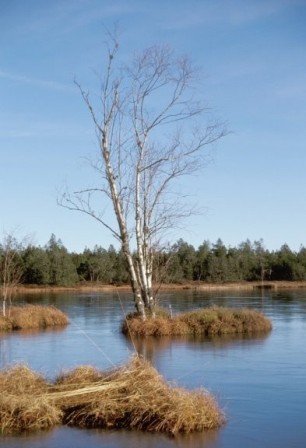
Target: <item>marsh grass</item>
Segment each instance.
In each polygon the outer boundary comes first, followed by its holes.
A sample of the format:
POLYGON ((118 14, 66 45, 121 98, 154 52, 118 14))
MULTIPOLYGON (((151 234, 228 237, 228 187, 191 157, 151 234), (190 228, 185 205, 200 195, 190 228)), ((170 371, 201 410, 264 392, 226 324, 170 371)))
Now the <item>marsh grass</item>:
POLYGON ((62 415, 61 410, 46 398, 48 390, 48 383, 39 375, 34 372, 24 365, 18 365, 0 372, 0 427, 2 432, 47 429, 59 423, 62 415))
POLYGON ((0 331, 9 331, 27 329, 43 329, 52 326, 60 326, 67 325, 69 321, 66 315, 58 309, 52 306, 28 305, 22 306, 15 306, 10 309, 6 317, 0 315, 0 331))
POLYGON ((101 371, 89 366, 82 366, 60 375, 53 384, 49 384, 41 377, 24 366, 17 366, 0 373, 0 426, 3 431, 18 431, 48 428, 59 423, 86 428, 120 428, 142 430, 153 432, 164 432, 172 435, 215 428, 224 423, 224 416, 213 396, 204 390, 191 391, 168 384, 149 363, 135 355, 125 366, 107 371, 101 371))
POLYGON ((177 315, 172 317, 168 315, 158 314, 156 318, 149 318, 144 320, 135 313, 129 314, 122 324, 122 332, 127 335, 144 337, 149 336, 174 336, 197 335, 205 335, 209 336, 227 334, 250 334, 270 331, 272 327, 270 320, 265 317, 261 312, 255 310, 227 308, 215 306, 177 315))

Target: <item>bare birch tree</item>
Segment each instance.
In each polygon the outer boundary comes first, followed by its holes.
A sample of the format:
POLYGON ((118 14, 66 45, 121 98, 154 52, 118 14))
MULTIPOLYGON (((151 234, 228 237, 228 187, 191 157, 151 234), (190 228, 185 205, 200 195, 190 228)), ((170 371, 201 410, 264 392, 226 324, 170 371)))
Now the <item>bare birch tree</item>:
POLYGON ((187 176, 199 170, 208 152, 204 150, 226 134, 224 125, 209 121, 209 109, 201 104, 195 97, 194 85, 195 79, 191 64, 186 57, 177 58, 167 46, 154 46, 135 56, 129 64, 123 66, 118 63, 118 42, 111 37, 98 103, 80 84, 76 83, 93 120, 100 149, 97 161, 92 163, 93 168, 99 173, 100 184, 72 193, 64 193, 59 200, 59 204, 70 209, 84 212, 99 221, 120 243, 127 262, 136 309, 145 318, 147 308, 154 314, 155 303, 152 282, 154 247, 161 234, 175 225, 183 218, 189 216, 193 211, 177 188, 182 176, 187 176), (116 219, 117 226, 110 225, 102 211, 106 199, 111 202, 116 219), (96 195, 100 196, 100 207, 94 208, 97 201, 96 195))
POLYGON ((0 278, 2 286, 2 312, 3 316, 6 316, 7 304, 11 304, 12 299, 16 286, 20 283, 22 276, 23 272, 20 260, 20 251, 22 245, 17 242, 13 235, 9 234, 4 236, 2 244, 0 246, 0 278))

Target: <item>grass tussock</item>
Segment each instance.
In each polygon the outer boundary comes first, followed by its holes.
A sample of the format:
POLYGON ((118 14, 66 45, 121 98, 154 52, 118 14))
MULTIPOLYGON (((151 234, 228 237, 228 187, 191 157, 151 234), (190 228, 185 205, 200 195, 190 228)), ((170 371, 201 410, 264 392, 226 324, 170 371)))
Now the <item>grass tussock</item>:
POLYGON ((227 334, 248 334, 271 331, 272 325, 270 321, 262 313, 255 310, 245 309, 235 309, 213 306, 213 307, 201 309, 196 311, 179 314, 174 317, 158 315, 154 318, 143 319, 135 313, 128 315, 122 325, 122 332, 127 335, 144 337, 147 336, 173 336, 196 335, 205 335, 209 336, 227 334))
POLYGON ((28 305, 23 306, 13 306, 8 312, 7 316, 0 316, 0 331, 9 331, 25 329, 43 329, 52 326, 63 326, 69 323, 67 316, 60 310, 52 306, 28 305))
POLYGON ((46 398, 48 388, 48 384, 43 378, 32 371, 27 366, 19 365, 12 368, 4 370, 0 372, 0 426, 2 432, 46 429, 52 427, 60 422, 62 415, 61 410, 46 398))
POLYGON ((66 373, 62 373, 53 384, 49 384, 42 378, 23 366, 3 371, 0 375, 0 426, 3 431, 17 431, 48 428, 59 423, 85 428, 120 428, 142 430, 153 432, 164 432, 172 435, 215 428, 224 423, 224 417, 213 396, 203 390, 190 391, 169 385, 149 363, 137 357, 133 357, 125 366, 108 371, 99 371, 91 367, 83 366, 66 373), (16 389, 15 384, 20 384, 16 389))

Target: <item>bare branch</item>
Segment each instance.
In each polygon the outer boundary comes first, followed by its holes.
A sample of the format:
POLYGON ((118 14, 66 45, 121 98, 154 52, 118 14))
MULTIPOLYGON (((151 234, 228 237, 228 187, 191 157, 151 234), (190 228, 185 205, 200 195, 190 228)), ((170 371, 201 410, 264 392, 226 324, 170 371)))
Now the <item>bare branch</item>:
POLYGON ((58 205, 69 210, 81 212, 93 218, 101 224, 110 231, 115 238, 119 241, 121 241, 121 238, 118 232, 116 231, 108 224, 103 220, 102 216, 97 215, 95 211, 91 208, 90 201, 90 194, 87 198, 87 200, 85 200, 78 195, 80 194, 93 191, 92 188, 88 190, 84 190, 79 192, 75 192, 73 197, 66 193, 63 194, 60 199, 56 200, 58 205))
POLYGON ((99 145, 98 160, 91 164, 98 176, 98 184, 77 190, 73 195, 63 194, 59 204, 69 209, 80 211, 90 216, 107 228, 120 243, 127 262, 137 310, 143 314, 143 306, 151 307, 153 298, 152 278, 154 254, 154 240, 167 230, 176 226, 184 219, 199 211, 197 207, 192 206, 186 196, 175 192, 175 187, 182 176, 188 176, 198 171, 207 158, 207 149, 227 134, 225 126, 216 122, 208 122, 210 110, 194 93, 194 71, 188 57, 176 58, 171 50, 165 46, 154 46, 135 56, 131 63, 121 68, 117 61, 119 48, 116 34, 109 34, 108 39, 105 72, 101 82, 98 106, 94 103, 87 92, 75 81, 94 124, 99 145), (95 194, 102 195, 111 202, 118 226, 118 231, 109 225, 103 213, 96 213, 97 208, 93 206, 95 194), (136 257, 132 256, 130 245, 134 237, 136 244, 136 257))

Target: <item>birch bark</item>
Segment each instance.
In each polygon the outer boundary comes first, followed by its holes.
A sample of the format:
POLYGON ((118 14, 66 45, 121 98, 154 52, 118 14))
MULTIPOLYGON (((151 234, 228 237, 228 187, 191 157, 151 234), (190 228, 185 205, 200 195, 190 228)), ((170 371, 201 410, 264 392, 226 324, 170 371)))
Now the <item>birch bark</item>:
POLYGON ((145 318, 147 308, 154 317, 156 299, 153 292, 154 250, 166 231, 173 228, 183 219, 191 215, 194 211, 184 196, 175 190, 181 178, 192 174, 199 170, 205 161, 205 148, 210 146, 226 134, 225 127, 221 124, 205 120, 204 116, 208 114, 208 108, 195 98, 193 89, 194 73, 187 57, 176 58, 171 50, 165 46, 154 46, 135 56, 130 63, 123 66, 117 63, 118 44, 114 36, 109 36, 108 57, 98 101, 90 99, 88 94, 77 84, 93 120, 100 148, 100 159, 92 165, 99 176, 99 186, 86 188, 73 194, 65 193, 59 202, 61 206, 88 214, 102 224, 119 241, 126 260, 136 309, 145 318), (116 225, 112 225, 101 211, 103 201, 97 209, 92 205, 97 194, 111 202, 116 219, 116 225))

